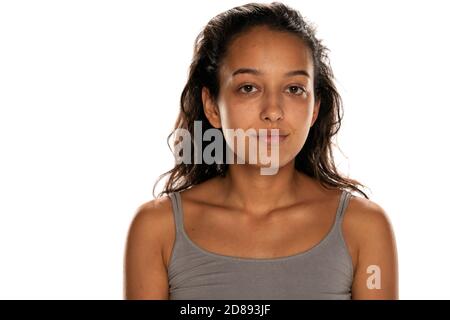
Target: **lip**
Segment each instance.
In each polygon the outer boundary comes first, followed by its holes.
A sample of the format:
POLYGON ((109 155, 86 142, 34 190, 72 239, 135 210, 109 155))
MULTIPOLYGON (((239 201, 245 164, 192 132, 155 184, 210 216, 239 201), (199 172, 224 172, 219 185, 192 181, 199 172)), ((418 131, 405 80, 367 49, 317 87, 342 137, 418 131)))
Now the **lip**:
POLYGON ((257 135, 253 136, 256 137, 267 143, 280 143, 286 140, 289 135, 273 135, 267 134, 266 136, 264 135, 257 135))

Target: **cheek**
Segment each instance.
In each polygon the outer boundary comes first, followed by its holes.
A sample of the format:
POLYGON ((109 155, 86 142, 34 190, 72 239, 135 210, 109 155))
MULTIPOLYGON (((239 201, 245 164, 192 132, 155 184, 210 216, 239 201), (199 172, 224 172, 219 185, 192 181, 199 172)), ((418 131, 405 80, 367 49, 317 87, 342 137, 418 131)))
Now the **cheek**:
POLYGON ((294 129, 292 133, 293 138, 292 141, 294 148, 300 151, 306 140, 308 136, 310 130, 310 126, 312 118, 312 107, 310 111, 306 105, 304 108, 299 109, 292 113, 290 119, 290 127, 294 129))
POLYGON ((299 146, 302 147, 305 142, 308 136, 310 128, 309 126, 304 124, 305 125, 300 126, 296 131, 296 140, 299 146))
POLYGON ((255 122, 255 117, 258 117, 257 108, 252 108, 248 106, 236 105, 231 106, 224 106, 220 108, 221 121, 223 128, 247 128, 249 123, 250 124, 255 122))
POLYGON ((309 128, 311 124, 313 117, 313 115, 314 107, 312 103, 308 103, 298 106, 297 106, 290 108, 291 114, 290 112, 289 118, 293 120, 291 120, 294 126, 300 130, 298 131, 308 131, 309 128))

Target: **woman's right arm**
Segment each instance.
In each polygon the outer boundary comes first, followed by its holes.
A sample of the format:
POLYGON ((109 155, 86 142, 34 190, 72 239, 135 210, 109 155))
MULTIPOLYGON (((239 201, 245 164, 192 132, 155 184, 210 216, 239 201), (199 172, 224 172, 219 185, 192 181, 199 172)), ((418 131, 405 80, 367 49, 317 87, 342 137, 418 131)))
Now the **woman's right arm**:
POLYGON ((167 300, 169 295, 168 290, 168 280, 167 273, 163 258, 164 226, 168 224, 163 220, 167 220, 167 214, 161 206, 156 205, 156 200, 153 200, 141 206, 140 206, 132 221, 128 231, 125 253, 124 266, 124 299, 129 300, 143 299, 144 300, 158 300, 162 299, 167 300))

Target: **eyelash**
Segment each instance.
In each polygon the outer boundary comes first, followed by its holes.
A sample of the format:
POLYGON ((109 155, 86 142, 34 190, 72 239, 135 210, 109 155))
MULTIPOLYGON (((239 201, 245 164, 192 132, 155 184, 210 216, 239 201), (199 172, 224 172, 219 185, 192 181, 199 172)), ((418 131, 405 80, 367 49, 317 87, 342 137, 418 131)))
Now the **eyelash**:
MULTIPOLYGON (((298 95, 299 96, 306 93, 306 89, 304 87, 296 85, 292 85, 287 88, 289 88, 296 87, 300 89, 301 89, 302 93, 300 94, 295 94, 294 92, 294 95, 298 95)), ((241 89, 245 87, 256 87, 250 84, 245 84, 247 85, 244 85, 240 87, 239 87, 238 91, 244 94, 252 94, 252 92, 242 92, 241 89)))

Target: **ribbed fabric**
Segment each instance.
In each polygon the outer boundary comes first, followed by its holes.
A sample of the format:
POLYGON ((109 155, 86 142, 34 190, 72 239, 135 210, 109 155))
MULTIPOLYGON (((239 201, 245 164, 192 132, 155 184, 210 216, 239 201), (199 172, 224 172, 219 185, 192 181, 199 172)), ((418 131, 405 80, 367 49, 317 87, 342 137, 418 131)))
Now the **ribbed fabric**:
POLYGON ((210 252, 198 246, 188 237, 183 224, 183 210, 179 192, 170 193, 176 229, 176 238, 172 251, 168 268, 169 286, 169 299, 173 300, 186 299, 204 299, 208 300, 237 299, 281 299, 285 300, 304 299, 351 299, 351 289, 353 278, 353 271, 352 260, 342 234, 342 221, 349 200, 352 195, 343 189, 340 199, 333 226, 326 236, 317 244, 308 250, 301 253, 285 257, 261 259, 245 258, 222 255, 210 252))

